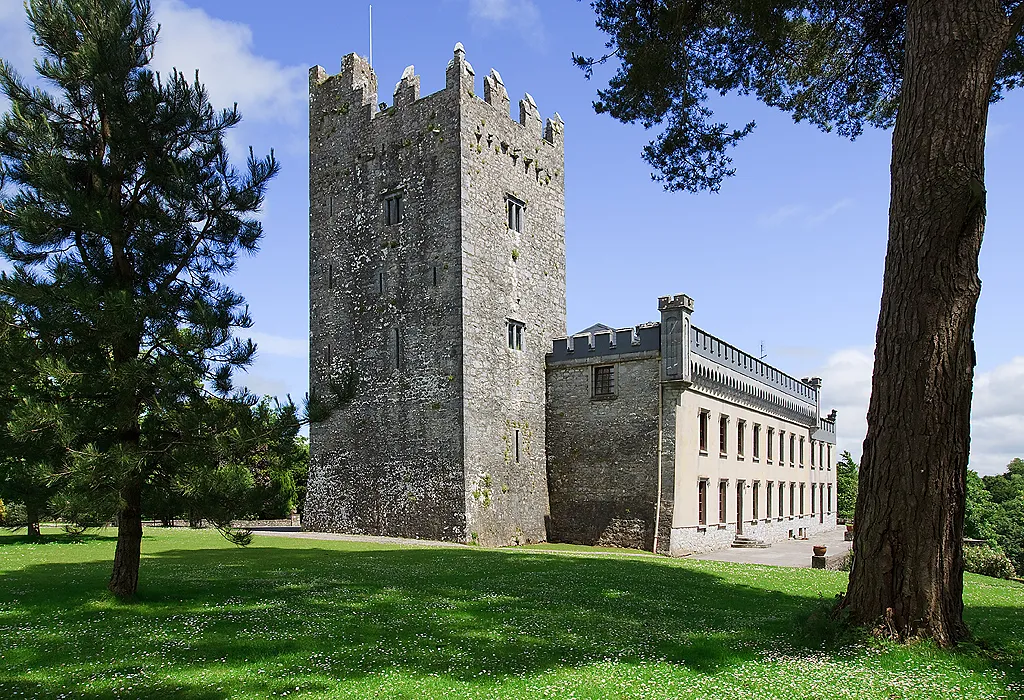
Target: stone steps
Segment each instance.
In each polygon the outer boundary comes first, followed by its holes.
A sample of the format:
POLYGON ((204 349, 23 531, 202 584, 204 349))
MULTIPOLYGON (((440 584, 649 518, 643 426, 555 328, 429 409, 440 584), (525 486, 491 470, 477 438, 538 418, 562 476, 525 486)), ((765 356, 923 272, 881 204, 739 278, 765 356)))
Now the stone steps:
POLYGON ((734 540, 731 546, 734 548, 767 548, 771 547, 771 544, 761 540, 752 537, 741 535, 737 535, 734 540))

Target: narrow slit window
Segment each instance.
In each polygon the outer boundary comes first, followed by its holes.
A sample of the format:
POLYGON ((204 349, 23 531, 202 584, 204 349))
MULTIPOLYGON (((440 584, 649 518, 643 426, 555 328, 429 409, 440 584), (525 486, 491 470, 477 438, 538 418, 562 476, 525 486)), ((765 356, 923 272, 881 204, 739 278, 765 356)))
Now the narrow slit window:
POLYGON ((433 266, 432 269, 433 286, 436 287, 438 286, 438 277, 437 266, 433 266))
POLYGON ((702 409, 699 413, 699 451, 703 454, 707 454, 708 448, 708 412, 702 409))
POLYGON ((737 456, 742 459, 745 455, 745 432, 746 422, 741 420, 737 421, 737 456))
POLYGON ((525 204, 519 200, 509 196, 506 198, 507 212, 507 217, 508 229, 517 233, 522 233, 523 229, 523 224, 525 204))
POLYGON ((768 481, 766 485, 766 518, 769 519, 772 517, 772 508, 773 486, 773 482, 768 481))
POLYGON ((789 462, 791 467, 795 465, 795 454, 794 456, 795 448, 795 435, 791 434, 790 436, 789 449, 789 462))
POLYGON ((507 322, 508 345, 509 349, 520 351, 523 349, 523 337, 525 325, 521 322, 510 319, 507 322))
POLYGON ((727 522, 727 480, 721 480, 719 488, 719 522, 723 524, 727 522))
POLYGON ((811 467, 814 468, 816 464, 815 453, 815 441, 811 439, 810 444, 810 459, 811 467))
POLYGON ((785 482, 780 481, 778 484, 778 511, 777 516, 780 520, 784 515, 784 502, 785 482))
POLYGON ((514 444, 513 448, 514 454, 514 461, 519 464, 521 457, 521 429, 514 429, 514 444))
POLYGON ((769 427, 767 431, 767 452, 766 457, 769 464, 772 462, 773 456, 774 434, 774 428, 769 427))
POLYGON ((705 479, 700 479, 698 483, 698 525, 707 525, 707 491, 708 481, 705 479))
POLYGON ((728 441, 727 436, 728 417, 724 415, 720 417, 720 456, 724 457, 727 456, 727 445, 728 441))
POLYGON ((805 438, 801 435, 799 442, 799 464, 802 469, 805 463, 804 460, 804 456, 805 438))
POLYGON ((329 264, 328 275, 328 288, 334 288, 334 275, 333 264, 329 264))
POLYGON ((754 424, 752 432, 752 456, 755 461, 759 460, 760 456, 761 425, 754 424))
POLYGON ((402 346, 400 333, 400 329, 396 327, 394 331, 395 365, 396 369, 401 369, 401 364, 402 346))
POLYGON ((403 198, 402 193, 395 193, 385 198, 385 222, 388 226, 402 223, 404 213, 403 198))
POLYGON ((759 482, 755 481, 752 486, 752 520, 756 522, 759 518, 759 482))
POLYGON ((385 273, 382 271, 378 273, 377 288, 378 294, 383 295, 386 291, 386 282, 385 273))

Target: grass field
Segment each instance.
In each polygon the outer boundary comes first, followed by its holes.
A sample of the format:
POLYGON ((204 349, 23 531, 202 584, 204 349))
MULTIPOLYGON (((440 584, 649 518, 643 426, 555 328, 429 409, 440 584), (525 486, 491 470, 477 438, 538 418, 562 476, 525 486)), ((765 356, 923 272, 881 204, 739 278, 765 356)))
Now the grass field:
POLYGON ((243 698, 285 697, 536 698, 979 698, 1024 696, 1024 585, 971 576, 966 583, 967 617, 979 641, 951 654, 924 643, 906 648, 843 636, 820 613, 844 586, 846 574, 648 557, 585 556, 472 549, 393 548, 381 545, 259 537, 247 549, 234 548, 213 531, 147 530, 138 601, 120 604, 104 592, 115 540, 109 531, 74 544, 55 537, 36 545, 12 535, 0 535, 0 698, 42 697, 243 698))

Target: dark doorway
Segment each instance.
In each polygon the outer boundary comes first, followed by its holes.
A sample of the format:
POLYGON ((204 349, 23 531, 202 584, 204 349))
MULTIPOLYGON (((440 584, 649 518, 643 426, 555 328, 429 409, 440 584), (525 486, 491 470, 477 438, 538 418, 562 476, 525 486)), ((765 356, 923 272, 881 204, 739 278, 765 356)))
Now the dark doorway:
POLYGON ((737 507, 736 534, 743 534, 743 514, 744 512, 743 499, 745 484, 743 481, 737 481, 736 493, 737 501, 737 507))

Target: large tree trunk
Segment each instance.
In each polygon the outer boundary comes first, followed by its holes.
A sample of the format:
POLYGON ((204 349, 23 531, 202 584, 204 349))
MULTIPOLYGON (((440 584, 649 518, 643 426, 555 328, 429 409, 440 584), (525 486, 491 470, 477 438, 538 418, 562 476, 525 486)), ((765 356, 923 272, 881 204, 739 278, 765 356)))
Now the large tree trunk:
POLYGON ((107 588, 118 597, 130 597, 136 593, 138 581, 141 552, 142 528, 141 487, 136 484, 125 489, 122 493, 122 504, 118 514, 118 535, 111 578, 107 588))
POLYGON ((896 638, 930 637, 945 646, 964 638, 962 539, 974 363, 973 331, 980 286, 978 263, 985 218, 984 151, 989 99, 995 71, 1009 36, 1011 27, 999 0, 912 0, 908 5, 904 78, 893 142, 889 238, 878 327, 868 426, 860 472, 855 537, 856 557, 843 607, 857 623, 875 624, 896 638))

